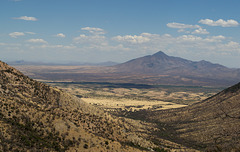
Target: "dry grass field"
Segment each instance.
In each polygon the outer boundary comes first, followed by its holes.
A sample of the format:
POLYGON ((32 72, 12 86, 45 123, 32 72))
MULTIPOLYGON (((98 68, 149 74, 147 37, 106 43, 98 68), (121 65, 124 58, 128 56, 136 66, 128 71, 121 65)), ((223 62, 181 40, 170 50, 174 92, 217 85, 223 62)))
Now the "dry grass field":
POLYGON ((85 102, 98 106, 110 111, 113 110, 118 109, 122 109, 132 111, 136 111, 144 109, 153 109, 157 110, 174 108, 178 108, 186 106, 186 105, 177 104, 168 102, 159 101, 155 101, 137 100, 123 99, 119 100, 111 99, 102 99, 86 98, 82 98, 85 102))
POLYGON ((58 87, 82 99, 86 102, 103 109, 106 111, 133 111, 131 112, 142 110, 160 110, 176 108, 184 107, 200 101, 205 99, 211 96, 222 88, 213 88, 195 87, 177 86, 151 85, 135 84, 111 83, 75 82, 51 82, 50 85, 58 87))

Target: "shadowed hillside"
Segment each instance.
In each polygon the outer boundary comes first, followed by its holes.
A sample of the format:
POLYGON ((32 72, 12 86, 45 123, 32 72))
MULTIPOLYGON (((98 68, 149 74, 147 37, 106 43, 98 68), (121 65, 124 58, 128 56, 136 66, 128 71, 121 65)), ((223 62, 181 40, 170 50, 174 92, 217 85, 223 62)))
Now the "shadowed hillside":
POLYGON ((212 97, 208 98, 208 99, 198 103, 183 108, 160 111, 150 112, 141 113, 141 112, 132 114, 130 117, 135 118, 139 117, 145 120, 159 124, 159 128, 166 128, 162 131, 165 131, 165 135, 172 134, 174 135, 172 137, 168 136, 163 136, 164 133, 158 134, 164 138, 199 149, 203 149, 207 148, 207 150, 212 151, 223 151, 240 150, 240 127, 239 129, 240 121, 240 83, 239 83, 227 89, 226 89, 212 97))

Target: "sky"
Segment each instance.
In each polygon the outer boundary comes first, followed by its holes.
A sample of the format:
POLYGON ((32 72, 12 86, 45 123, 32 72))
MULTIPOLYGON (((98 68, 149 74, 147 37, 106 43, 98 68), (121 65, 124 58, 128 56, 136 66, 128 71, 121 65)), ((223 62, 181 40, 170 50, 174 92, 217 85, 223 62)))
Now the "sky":
POLYGON ((7 62, 21 60, 27 61, 59 63, 86 62, 94 63, 110 61, 121 63, 135 58, 153 54, 159 51, 162 51, 171 56, 181 57, 190 60, 196 61, 205 60, 214 63, 218 63, 231 68, 240 68, 240 0, 0 0, 0 60, 7 62))

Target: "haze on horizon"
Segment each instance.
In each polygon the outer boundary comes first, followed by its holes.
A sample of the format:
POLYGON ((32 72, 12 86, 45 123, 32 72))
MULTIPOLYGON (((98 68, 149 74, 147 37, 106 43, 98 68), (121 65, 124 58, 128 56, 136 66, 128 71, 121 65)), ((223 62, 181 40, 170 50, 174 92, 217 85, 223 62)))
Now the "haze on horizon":
POLYGON ((97 0, 71 0, 67 1, 63 0, 54 1, 40 0, 2 0, 0 3, 0 17, 0 52, 1 56, 0 60, 9 61, 23 60, 27 61, 56 62, 54 63, 67 62, 101 62, 112 61, 121 63, 131 59, 155 53, 161 51, 171 56, 175 56, 184 58, 195 61, 205 60, 231 67, 240 68, 240 29, 239 27, 240 1, 236 0, 204 0, 200 1, 184 0, 183 1, 175 0, 164 1, 162 0, 152 0, 151 2, 147 0, 117 0, 119 1, 105 0, 101 1, 97 0))

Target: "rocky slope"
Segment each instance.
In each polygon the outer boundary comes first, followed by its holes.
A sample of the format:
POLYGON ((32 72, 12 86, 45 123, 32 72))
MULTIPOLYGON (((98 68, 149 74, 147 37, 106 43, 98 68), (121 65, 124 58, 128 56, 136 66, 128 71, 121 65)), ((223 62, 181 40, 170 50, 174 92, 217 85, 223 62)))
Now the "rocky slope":
POLYGON ((154 144, 138 136, 134 131, 139 131, 144 130, 145 125, 137 124, 135 126, 129 123, 128 120, 121 118, 115 118, 99 109, 85 103, 79 99, 68 94, 58 89, 36 81, 27 77, 15 69, 0 61, 0 151, 83 151, 140 151, 139 148, 150 149, 156 147, 154 144), (133 147, 139 147, 137 149, 133 147))

